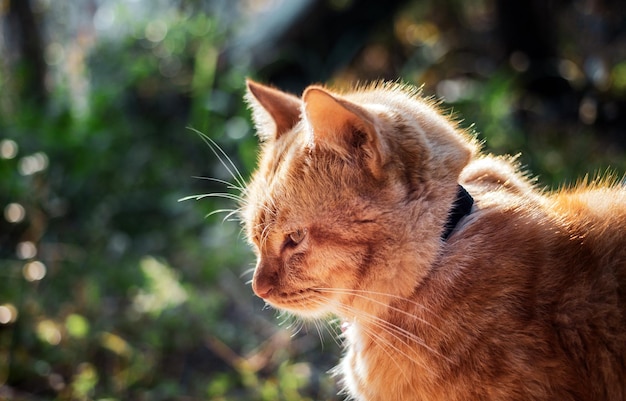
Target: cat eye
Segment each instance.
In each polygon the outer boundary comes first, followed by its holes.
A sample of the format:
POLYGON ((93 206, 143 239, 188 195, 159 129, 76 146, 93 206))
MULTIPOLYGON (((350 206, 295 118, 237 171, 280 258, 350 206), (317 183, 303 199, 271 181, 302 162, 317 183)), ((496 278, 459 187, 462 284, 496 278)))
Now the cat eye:
POLYGON ((300 229, 295 231, 288 234, 288 239, 291 244, 296 245, 302 242, 307 234, 307 230, 305 229, 300 229))

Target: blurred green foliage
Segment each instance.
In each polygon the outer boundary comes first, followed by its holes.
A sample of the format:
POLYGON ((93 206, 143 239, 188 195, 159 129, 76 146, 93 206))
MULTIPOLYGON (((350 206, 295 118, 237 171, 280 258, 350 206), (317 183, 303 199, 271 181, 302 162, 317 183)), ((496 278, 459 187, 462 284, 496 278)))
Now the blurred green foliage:
MULTIPOLYGON (((197 202, 177 200, 195 194, 234 191, 206 177, 233 182, 232 165, 211 150, 194 129, 213 139, 246 178, 256 163, 256 142, 242 97, 245 77, 257 71, 250 58, 226 60, 225 56, 242 21, 228 19, 210 7, 221 2, 159 1, 141 18, 131 6, 142 2, 103 1, 90 22, 100 27, 78 30, 71 36, 48 32, 44 55, 48 68, 45 101, 25 95, 28 60, 3 61, 0 68, 0 291, 0 400, 290 400, 339 399, 333 380, 326 373, 339 358, 335 325, 277 328, 294 322, 265 309, 246 284, 254 261, 236 223, 213 211, 236 208, 234 200, 208 197, 197 202)), ((476 131, 488 148, 498 153, 522 153, 521 160, 549 186, 607 166, 625 171, 624 151, 619 143, 599 134, 603 128, 587 117, 586 121, 554 119, 543 102, 522 90, 519 66, 484 50, 484 46, 461 41, 482 36, 494 2, 475 0, 467 4, 408 1, 385 31, 371 26, 364 46, 347 65, 338 66, 332 81, 339 84, 392 75, 423 86, 425 94, 445 97, 444 107, 463 119, 462 125, 476 131), (520 112, 533 114, 523 125, 520 112)), ((609 65, 610 85, 581 100, 579 109, 594 111, 603 96, 615 103, 626 98, 626 69, 623 61, 609 65)), ((44 26, 63 26, 63 8, 44 1, 32 1, 44 26)), ((291 42, 288 60, 306 60, 313 53, 291 42)), ((583 60, 576 45, 568 42, 560 46, 568 60, 583 60)), ((357 6, 349 2, 329 2, 337 13, 357 6)), ((240 2, 253 9, 258 2, 240 2)), ((571 81, 584 79, 571 72, 571 81)))
POLYGON ((19 209, 11 216, 6 208, 1 229, 2 250, 0 290, 0 386, 6 385, 0 399, 181 399, 185 397, 220 399, 229 394, 229 399, 292 399, 303 382, 299 368, 282 362, 277 381, 260 382, 257 368, 219 356, 217 343, 244 353, 244 345, 262 343, 253 330, 241 331, 246 316, 237 316, 228 298, 246 292, 243 279, 230 295, 219 282, 228 270, 236 278, 252 259, 233 222, 203 217, 216 208, 233 207, 232 202, 209 199, 195 204, 177 202, 189 194, 216 191, 211 183, 192 176, 230 178, 207 146, 187 126, 198 128, 212 136, 241 165, 237 153, 251 154, 255 147, 241 99, 245 72, 234 68, 215 81, 216 58, 226 33, 215 18, 202 14, 170 12, 157 21, 134 22, 130 15, 125 21, 135 34, 97 42, 84 49, 76 49, 77 65, 51 89, 47 106, 5 94, 19 94, 18 79, 2 81, 5 104, 1 120, 2 144, 0 199, 2 206, 19 209))

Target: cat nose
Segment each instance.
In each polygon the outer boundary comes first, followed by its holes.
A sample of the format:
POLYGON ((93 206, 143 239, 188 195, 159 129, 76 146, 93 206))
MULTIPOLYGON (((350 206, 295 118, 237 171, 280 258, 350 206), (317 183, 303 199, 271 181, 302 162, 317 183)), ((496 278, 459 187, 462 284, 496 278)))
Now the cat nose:
POLYGON ((266 276, 260 275, 255 275, 252 282, 252 286, 254 293, 258 296, 263 299, 267 298, 274 289, 273 280, 268 279, 266 276))
POLYGON ((267 280, 259 280, 257 276, 252 282, 252 289, 256 295, 260 298, 267 298, 275 287, 267 280))
POLYGON ((278 279, 277 274, 272 268, 272 264, 260 259, 255 270, 252 282, 252 288, 256 295, 264 299, 268 297, 274 289, 278 279))

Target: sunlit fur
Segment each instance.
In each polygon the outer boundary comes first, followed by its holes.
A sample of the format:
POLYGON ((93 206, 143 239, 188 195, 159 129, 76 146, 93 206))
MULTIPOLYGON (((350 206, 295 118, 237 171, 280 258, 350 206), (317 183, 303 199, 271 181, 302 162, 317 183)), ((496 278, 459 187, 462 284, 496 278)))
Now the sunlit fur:
POLYGON ((345 355, 336 370, 348 398, 365 401, 392 400, 626 400, 626 292, 626 190, 614 180, 597 181, 552 193, 540 192, 511 158, 483 155, 475 140, 409 86, 381 83, 339 94, 317 85, 307 89, 301 98, 249 81, 247 98, 262 142, 258 168, 244 192, 241 212, 247 236, 258 257, 252 284, 254 291, 270 305, 305 318, 336 316, 345 321, 345 355), (446 241, 441 235, 460 182, 476 200, 471 214, 464 218, 446 241))

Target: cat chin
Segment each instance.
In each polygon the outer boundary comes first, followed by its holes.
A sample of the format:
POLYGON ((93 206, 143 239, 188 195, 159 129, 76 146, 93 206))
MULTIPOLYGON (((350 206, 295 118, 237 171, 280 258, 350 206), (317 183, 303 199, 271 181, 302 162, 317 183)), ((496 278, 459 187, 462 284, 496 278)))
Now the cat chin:
POLYGON ((266 300, 267 304, 277 310, 284 311, 303 319, 309 320, 314 320, 327 318, 333 314, 333 307, 329 304, 315 304, 313 307, 311 304, 302 302, 300 303, 292 303, 286 304, 279 301, 274 301, 266 300))
POLYGON ((304 308, 300 309, 300 308, 276 306, 272 305, 275 309, 287 312, 293 315, 306 320, 312 320, 325 319, 332 315, 332 312, 325 308, 315 309, 304 308))

